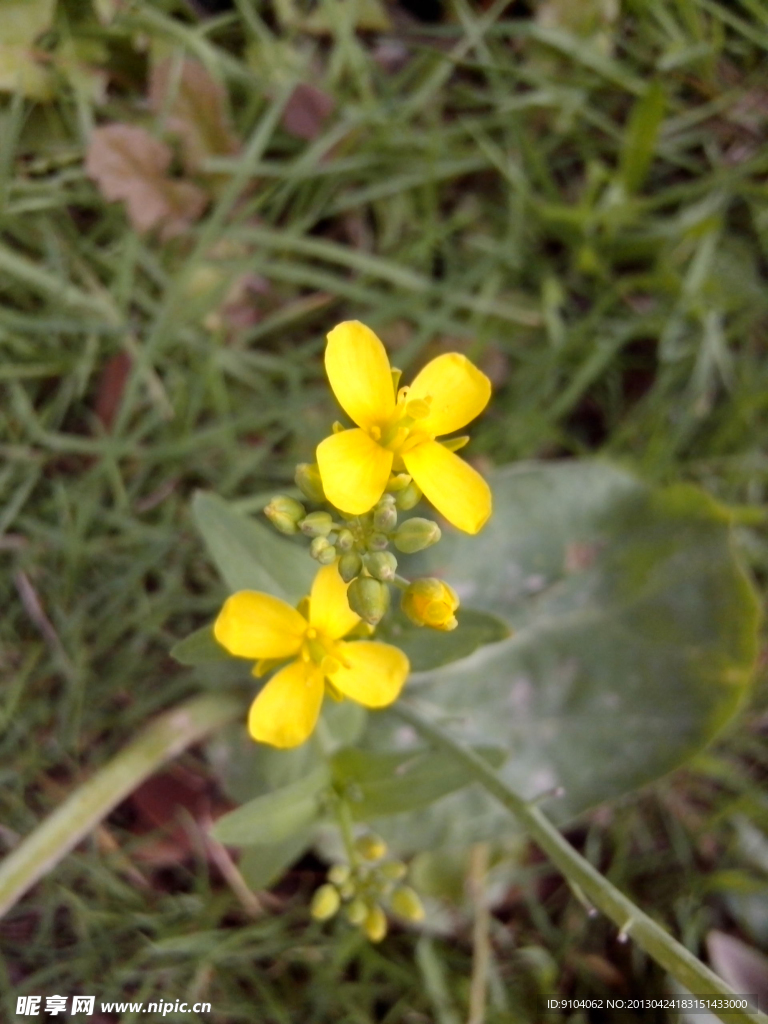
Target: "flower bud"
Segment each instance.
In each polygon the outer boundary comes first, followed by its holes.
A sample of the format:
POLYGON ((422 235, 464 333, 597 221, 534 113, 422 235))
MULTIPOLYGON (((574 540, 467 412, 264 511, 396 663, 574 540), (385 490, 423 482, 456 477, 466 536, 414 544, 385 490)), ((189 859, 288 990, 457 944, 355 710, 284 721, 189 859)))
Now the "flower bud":
POLYGON ((306 510, 301 503, 287 496, 276 495, 264 509, 264 513, 276 529, 285 534, 291 535, 298 532, 298 524, 306 515, 306 510))
POLYGON ((387 533, 391 531, 397 524, 397 511, 395 507, 395 498, 391 495, 385 494, 379 502, 374 510, 373 517, 373 525, 375 530, 387 533))
POLYGON ((459 598, 451 587, 441 580, 434 578, 421 578, 412 582, 404 593, 401 602, 401 608, 410 620, 417 625, 429 627, 444 631, 453 630, 458 624, 454 614, 459 605, 459 598))
POLYGON ((333 527, 333 520, 331 515, 325 511, 315 511, 306 516, 299 525, 301 532, 310 537, 327 537, 333 527))
POLYGON ((320 536, 314 538, 310 546, 310 555, 314 558, 322 565, 328 565, 335 561, 337 556, 336 549, 330 545, 325 537, 320 536))
POLYGON ((342 528, 339 532, 336 544, 337 547, 340 551, 345 552, 350 551, 354 544, 354 537, 351 531, 346 528, 342 528))
POLYGON ((382 551, 387 548, 389 541, 385 534, 378 532, 374 532, 369 535, 366 546, 368 547, 369 551, 382 551))
POLYGON ((421 499, 423 493, 412 479, 405 489, 398 493, 396 499, 396 505, 398 509, 405 511, 413 509, 421 499))
POLYGON ((328 872, 328 880, 338 886, 347 882, 351 873, 350 865, 338 863, 331 866, 328 872))
POLYGON ((340 884, 339 889, 340 894, 343 899, 347 900, 353 897, 356 891, 356 886, 353 880, 351 879, 340 884))
POLYGON ((407 886, 401 886, 395 890, 390 899, 390 903, 394 912, 407 920, 415 922, 423 920, 425 915, 424 909, 420 899, 416 892, 411 888, 407 886))
POLYGON ((377 625, 386 613, 391 599, 387 585, 369 576, 359 576, 350 583, 347 593, 348 601, 351 609, 359 615, 365 621, 372 625, 377 625))
POLYGON ((308 500, 319 503, 326 501, 319 470, 317 464, 301 463, 297 465, 294 479, 296 484, 308 500))
POLYGON ((379 860, 387 854, 387 847, 385 843, 379 836, 370 833, 359 837, 355 840, 354 847, 357 853, 366 860, 371 861, 379 860))
POLYGON ((416 517, 407 520, 399 526, 393 538, 394 545, 399 551, 410 554, 423 550, 438 542, 441 537, 441 531, 436 522, 423 518, 416 517))
POLYGON ((394 860, 383 863, 378 869, 380 874, 386 879, 390 881, 396 881, 401 879, 407 874, 407 868, 403 861, 394 860))
POLYGON ((379 942, 385 937, 387 930, 387 923, 385 915, 381 907, 377 905, 372 905, 369 910, 363 926, 365 932, 369 940, 375 943, 379 942))
POLYGON ((368 906, 359 896, 350 902, 346 909, 346 916, 350 923, 358 926, 363 924, 367 917, 369 912, 368 906))
POLYGON ((408 486, 412 479, 409 474, 405 473, 391 475, 388 481, 386 491, 394 495, 402 491, 408 486))
POLYGON ((344 582, 349 583, 358 576, 362 569, 362 560, 359 554, 355 551, 348 551, 342 555, 339 561, 339 572, 344 582))
POLYGON ((332 885, 326 883, 318 888, 313 897, 310 908, 311 915, 315 920, 324 921, 334 916, 338 911, 340 904, 340 897, 336 888, 332 885))
POLYGON ((393 580, 395 576, 397 568, 397 558, 390 552, 384 551, 367 554, 365 558, 365 564, 367 569, 374 578, 383 582, 388 582, 393 580))

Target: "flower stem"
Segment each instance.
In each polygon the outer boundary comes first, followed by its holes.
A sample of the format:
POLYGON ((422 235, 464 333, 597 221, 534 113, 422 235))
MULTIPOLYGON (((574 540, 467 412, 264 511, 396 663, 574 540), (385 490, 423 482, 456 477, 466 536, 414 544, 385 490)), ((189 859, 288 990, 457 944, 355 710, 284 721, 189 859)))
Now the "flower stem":
MULTIPOLYGON (((595 907, 599 909, 615 922, 622 935, 628 935, 674 978, 694 995, 710 997, 729 997, 735 994, 722 980, 614 886, 587 861, 579 855, 536 805, 526 801, 507 785, 484 759, 458 741, 443 727, 429 720, 412 701, 402 700, 390 709, 435 746, 449 752, 495 797, 524 825, 534 840, 560 870, 572 886, 577 886, 595 907)), ((747 1011, 739 1010, 738 1019, 756 1024, 768 1024, 768 1017, 758 1010, 747 1011)), ((722 1020, 734 1020, 734 1011, 713 1011, 722 1020)))
POLYGON ((243 713, 242 700, 217 694, 205 694, 191 699, 158 717, 132 742, 77 789, 0 863, 0 917, 18 901, 28 889, 54 867, 128 795, 160 766, 202 738, 243 713))

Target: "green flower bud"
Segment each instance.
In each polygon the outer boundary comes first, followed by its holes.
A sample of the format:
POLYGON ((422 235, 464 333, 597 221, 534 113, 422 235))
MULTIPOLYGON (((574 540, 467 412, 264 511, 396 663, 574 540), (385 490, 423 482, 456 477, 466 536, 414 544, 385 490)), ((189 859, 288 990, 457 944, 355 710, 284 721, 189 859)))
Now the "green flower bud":
POLYGON ((302 533, 310 537, 327 537, 332 530, 333 526, 333 520, 331 515, 325 511, 315 511, 306 516, 299 525, 302 533))
POLYGON ((369 551, 382 551, 387 548, 389 541, 385 534, 378 532, 374 532, 369 535, 366 545, 369 551))
POLYGON ((317 464, 301 463, 297 465, 294 478, 297 485, 307 499, 316 503, 320 503, 326 501, 319 470, 317 464))
POLYGON ((403 862, 395 860, 384 862, 378 869, 381 875, 386 879, 391 881, 395 881, 399 880, 405 876, 407 872, 407 867, 403 862))
POLYGON ((365 558, 365 566, 373 577, 383 582, 388 582, 393 580, 395 576, 397 568, 397 558, 390 552, 384 551, 367 554, 365 558))
POLYGON ((319 536, 314 539, 310 546, 310 555, 318 561, 322 565, 328 565, 335 561, 337 556, 336 549, 330 545, 325 537, 319 536))
POLYGON ((340 898, 338 890, 332 884, 325 884, 319 887, 313 897, 310 908, 310 913, 313 918, 320 921, 324 921, 334 916, 337 912, 340 906, 340 898))
POLYGON ((339 889, 340 895, 344 900, 348 900, 353 897, 356 891, 355 883, 351 879, 340 884, 339 889))
POLYGON ((441 537, 441 531, 436 522, 423 518, 416 517, 407 520, 399 526, 393 538, 394 545, 399 551, 410 554, 423 550, 438 542, 441 537))
POLYGON ((408 473, 401 473, 399 474, 391 475, 388 481, 386 491, 394 495, 405 490, 410 483, 412 478, 408 473))
POLYGON ((387 930, 387 923, 385 915, 382 909, 377 905, 373 905, 369 910, 363 926, 365 933, 370 941, 374 943, 378 943, 385 937, 387 930))
POLYGON ((368 834, 357 838, 354 844, 355 851, 366 860, 371 861, 375 861, 379 860, 387 854, 387 847, 384 841, 380 837, 373 834, 368 834))
POLYGON ((421 499, 423 493, 412 479, 405 489, 398 493, 396 499, 396 504, 398 509, 405 511, 413 509, 421 499))
POLYGON ((392 909, 399 915, 407 920, 415 922, 423 920, 425 915, 424 909, 420 899, 416 892, 411 888, 407 886, 401 886, 396 889, 392 895, 390 901, 392 909))
POLYGON ((374 511, 373 516, 373 525, 375 530, 387 533, 393 529, 397 523, 397 511, 395 507, 395 500, 393 496, 385 494, 379 502, 374 511))
POLYGON ((348 601, 351 609, 371 625, 377 625, 381 620, 389 607, 390 595, 387 585, 369 576, 359 576, 350 583, 347 593, 348 601))
POLYGON ((339 561, 339 572, 344 582, 348 583, 358 576, 362 569, 362 560, 359 554, 355 551, 348 551, 342 555, 339 561))
POLYGON ((351 870, 349 865, 341 863, 336 863, 330 868, 327 876, 329 881, 339 886, 347 882, 351 874, 351 870))
POLYGON ((354 537, 351 531, 347 528, 343 528, 339 532, 336 544, 337 548, 342 552, 346 552, 351 550, 354 544, 354 537))
POLYGON ((358 926, 362 925, 368 916, 369 909, 365 901, 358 897, 350 902, 345 911, 347 918, 351 924, 358 926))
POLYGON ((459 605, 459 599, 454 590, 443 581, 435 578, 422 578, 412 582, 402 596, 401 607, 403 611, 411 621, 420 626, 428 626, 445 632, 454 629, 458 624, 454 614, 459 605))
POLYGON ((298 532, 298 524, 306 515, 306 510, 301 503, 287 496, 276 495, 264 509, 264 513, 276 529, 289 536, 298 532))

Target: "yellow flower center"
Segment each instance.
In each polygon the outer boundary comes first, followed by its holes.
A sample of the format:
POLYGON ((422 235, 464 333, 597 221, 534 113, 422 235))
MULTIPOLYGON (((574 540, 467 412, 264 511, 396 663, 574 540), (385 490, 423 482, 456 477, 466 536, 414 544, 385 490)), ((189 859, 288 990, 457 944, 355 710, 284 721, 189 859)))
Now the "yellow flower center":
POLYGON ((401 455, 426 440, 432 440, 434 436, 419 428, 419 421, 429 416, 432 397, 427 395, 422 399, 408 399, 409 387, 403 387, 398 391, 395 411, 388 421, 379 426, 372 426, 368 431, 373 440, 396 455, 401 455))
POLYGON ((307 663, 311 662, 319 668, 324 677, 332 676, 342 667, 347 664, 342 656, 339 643, 310 625, 305 632, 298 658, 307 663))

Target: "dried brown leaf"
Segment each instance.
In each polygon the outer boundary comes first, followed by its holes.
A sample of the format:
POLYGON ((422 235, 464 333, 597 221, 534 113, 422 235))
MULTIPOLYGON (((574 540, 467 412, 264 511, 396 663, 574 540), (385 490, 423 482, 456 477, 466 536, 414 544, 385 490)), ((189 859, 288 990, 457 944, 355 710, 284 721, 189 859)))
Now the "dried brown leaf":
POLYGON ((95 129, 92 133, 86 159, 86 173, 95 180, 105 199, 125 201, 130 222, 139 232, 161 227, 166 237, 179 233, 200 216, 208 202, 205 193, 191 182, 170 178, 167 173, 172 157, 169 147, 154 138, 143 128, 116 123, 95 129))
POLYGON ((281 119, 282 127, 289 133, 299 138, 311 140, 319 135, 327 119, 335 107, 335 101, 331 96, 314 86, 300 82, 294 89, 287 103, 281 119))
POLYGON ((153 112, 165 116, 165 129, 180 139, 185 166, 188 171, 196 172, 207 157, 232 155, 240 149, 240 141, 232 129, 225 90, 211 75, 200 61, 185 58, 179 73, 174 60, 166 59, 153 68, 150 79, 149 104, 153 112))

